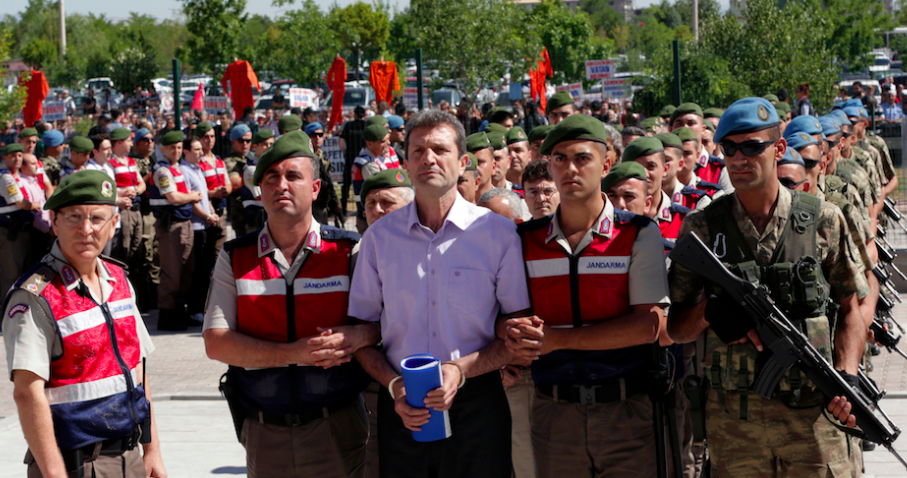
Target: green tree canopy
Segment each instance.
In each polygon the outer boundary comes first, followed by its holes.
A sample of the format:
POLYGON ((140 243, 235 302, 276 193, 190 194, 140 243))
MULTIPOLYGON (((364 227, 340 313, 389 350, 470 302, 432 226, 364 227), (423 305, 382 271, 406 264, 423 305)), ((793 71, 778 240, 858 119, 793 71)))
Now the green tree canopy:
POLYGON ((242 29, 247 17, 245 13, 246 0, 183 0, 183 12, 187 18, 187 27, 189 35, 182 51, 191 64, 198 70, 214 75, 236 59, 240 50, 238 34, 242 29))

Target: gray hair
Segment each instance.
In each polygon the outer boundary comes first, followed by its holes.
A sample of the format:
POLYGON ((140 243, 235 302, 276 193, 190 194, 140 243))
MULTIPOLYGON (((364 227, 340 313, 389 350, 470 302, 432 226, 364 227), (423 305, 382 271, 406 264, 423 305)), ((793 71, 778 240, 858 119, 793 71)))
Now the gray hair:
POLYGON ((619 162, 623 152, 623 146, 622 137, 621 133, 612 126, 608 124, 604 124, 604 126, 610 141, 617 154, 617 162, 619 162))
POLYGON ((477 205, 483 207, 489 207, 492 202, 497 198, 503 198, 507 200, 511 210, 511 216, 509 219, 514 220, 522 217, 521 203, 521 199, 513 190, 505 188, 494 188, 483 193, 477 202, 477 205))
POLYGON ((412 202, 415 197, 415 193, 414 188, 410 187, 400 187, 396 188, 392 188, 398 190, 400 196, 407 204, 412 202))
POLYGON ((456 132, 456 144, 458 153, 458 157, 466 154, 466 134, 463 126, 455 116, 448 112, 444 112, 436 109, 428 109, 416 113, 406 124, 404 142, 404 148, 409 158, 409 138, 412 132, 419 128, 435 128, 444 125, 451 127, 456 132))

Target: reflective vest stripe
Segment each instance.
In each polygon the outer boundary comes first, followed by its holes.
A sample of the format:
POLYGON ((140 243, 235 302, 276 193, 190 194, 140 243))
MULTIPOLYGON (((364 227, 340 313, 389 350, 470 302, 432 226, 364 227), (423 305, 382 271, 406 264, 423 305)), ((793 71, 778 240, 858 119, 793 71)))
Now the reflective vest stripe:
MULTIPOLYGON (((65 338, 73 334, 89 330, 90 329, 105 324, 105 319, 104 315, 99 307, 95 307, 87 310, 70 315, 57 321, 61 337, 65 338)), ((127 298, 118 301, 108 302, 108 307, 114 320, 133 316, 135 312, 133 308, 131 299, 127 298)))
POLYGON ((245 207, 263 207, 262 201, 258 200, 244 200, 246 201, 242 201, 242 206, 245 207))
MULTIPOLYGON (((120 374, 89 382, 69 384, 54 388, 45 388, 45 394, 50 405, 65 403, 80 402, 99 399, 128 391, 125 375, 120 374)), ((133 383, 137 383, 137 374, 134 367, 131 372, 133 383)))
MULTIPOLYGON (((346 275, 327 277, 322 279, 298 278, 293 281, 294 287, 294 295, 299 295, 336 292, 349 292, 349 279, 346 275)), ((256 296, 283 295, 286 290, 286 282, 282 279, 268 279, 262 280, 236 279, 237 296, 256 296)))
POLYGON ((149 202, 150 206, 154 206, 158 207, 165 206, 169 206, 172 204, 166 199, 150 199, 149 202))
POLYGON ((0 207, 0 214, 8 214, 21 210, 21 208, 14 204, 12 205, 0 207))

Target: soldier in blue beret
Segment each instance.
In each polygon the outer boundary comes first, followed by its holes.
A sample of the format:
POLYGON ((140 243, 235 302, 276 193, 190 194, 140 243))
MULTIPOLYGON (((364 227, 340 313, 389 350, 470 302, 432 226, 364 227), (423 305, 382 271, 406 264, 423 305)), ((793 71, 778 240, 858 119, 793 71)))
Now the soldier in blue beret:
MULTIPOLYGON (((787 287, 811 287, 820 302, 811 306, 795 299, 789 306, 782 306, 790 320, 801 324, 815 344, 837 343, 834 358, 826 347, 825 359, 833 363, 851 383, 856 379, 866 334, 857 296, 862 275, 847 251, 847 227, 838 209, 809 194, 780 187, 777 169, 788 149, 787 141, 781 137, 778 114, 772 104, 762 98, 744 98, 730 106, 720 120, 714 137, 722 149, 735 192, 716 199, 703 211, 688 215, 683 225, 681 237, 693 231, 723 261, 732 266, 754 260, 761 280, 776 298, 787 287), (821 265, 816 277, 801 285, 777 279, 773 269, 799 268, 802 261, 821 265), (834 332, 825 315, 826 300, 834 300, 840 307, 834 332), (798 221, 797 234, 782 234, 793 221, 798 221)), ((771 400, 749 392, 755 373, 747 364, 755 363, 762 344, 746 312, 697 274, 675 263, 669 275, 672 306, 667 329, 674 342, 689 343, 706 334, 705 366, 715 370, 714 392, 707 395, 705 419, 712 465, 723 476, 775 476, 786 473, 795 476, 820 468, 846 475, 851 473, 846 436, 832 425, 822 413, 826 399, 796 370, 789 371, 771 400), (703 296, 703 288, 713 291, 703 296)), ((843 397, 833 397, 827 409, 849 427, 855 424, 843 397)))

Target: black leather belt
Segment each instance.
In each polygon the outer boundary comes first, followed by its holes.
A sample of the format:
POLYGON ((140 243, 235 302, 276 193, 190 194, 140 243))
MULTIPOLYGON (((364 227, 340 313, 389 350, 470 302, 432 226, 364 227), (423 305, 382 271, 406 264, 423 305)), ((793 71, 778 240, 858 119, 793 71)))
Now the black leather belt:
POLYGON ((299 414, 279 414, 267 413, 262 411, 248 410, 247 418, 263 424, 289 427, 305 425, 319 419, 327 418, 332 414, 351 406, 357 402, 358 398, 355 400, 348 400, 318 408, 314 408, 306 410, 299 414))
POLYGON ((632 380, 618 379, 605 384, 585 386, 579 385, 560 385, 536 384, 536 389, 543 394, 555 400, 586 405, 609 403, 619 401, 635 395, 647 392, 647 386, 645 380, 632 380))
MULTIPOLYGON (((117 439, 108 439, 101 442, 100 455, 113 456, 119 455, 133 449, 136 445, 129 446, 130 440, 123 438, 119 438, 117 439)), ((98 443, 94 443, 81 447, 79 450, 85 455, 86 459, 92 456, 98 443)))

